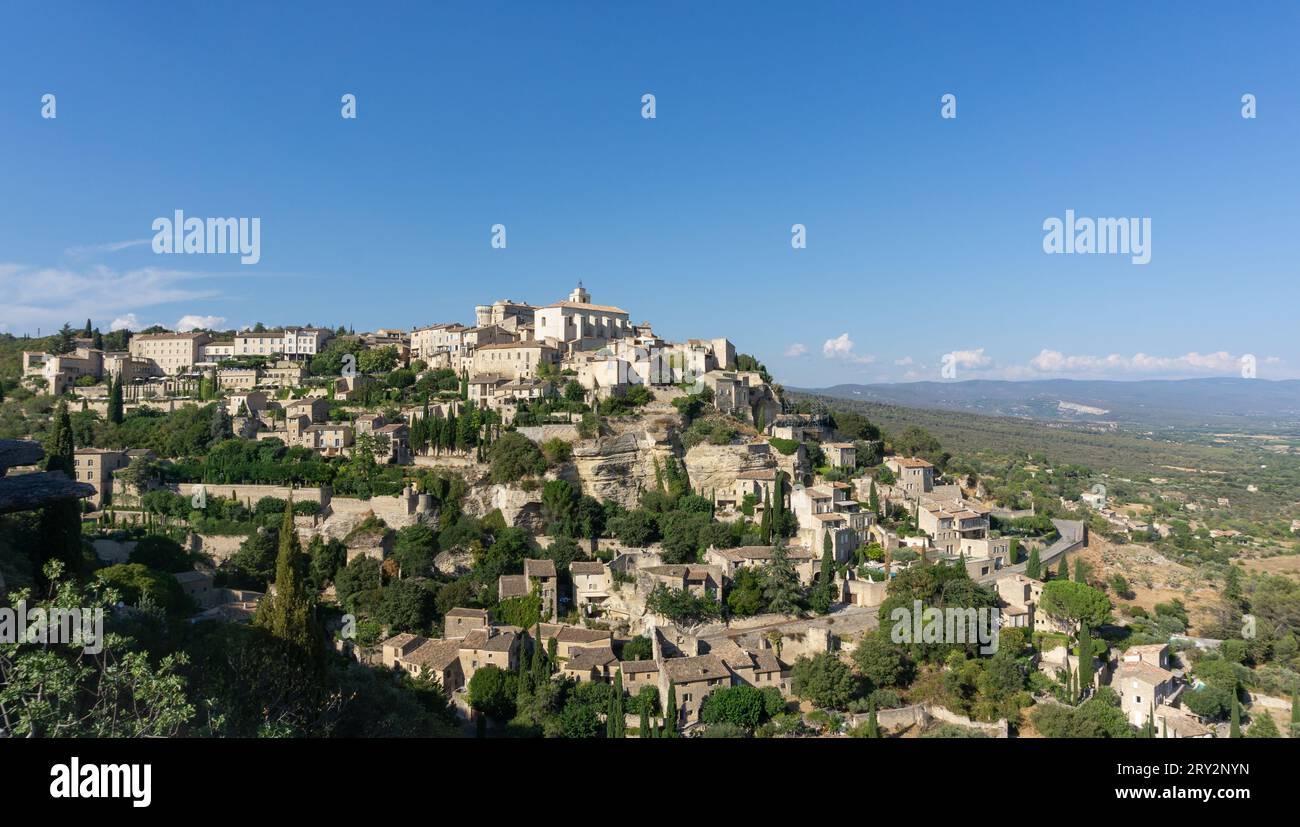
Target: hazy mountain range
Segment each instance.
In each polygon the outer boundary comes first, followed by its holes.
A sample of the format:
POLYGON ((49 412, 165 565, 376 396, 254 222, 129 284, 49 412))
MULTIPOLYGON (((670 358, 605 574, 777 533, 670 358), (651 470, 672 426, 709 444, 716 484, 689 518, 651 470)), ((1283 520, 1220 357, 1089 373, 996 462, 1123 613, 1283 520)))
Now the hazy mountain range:
POLYGON ((917 408, 962 411, 999 416, 1017 416, 1049 421, 1103 422, 1150 427, 1269 430, 1294 430, 1300 427, 1300 380, 1272 381, 1258 379, 1208 378, 1179 380, 1102 381, 1061 379, 1028 381, 983 380, 876 384, 845 384, 819 389, 790 389, 823 396, 917 408))

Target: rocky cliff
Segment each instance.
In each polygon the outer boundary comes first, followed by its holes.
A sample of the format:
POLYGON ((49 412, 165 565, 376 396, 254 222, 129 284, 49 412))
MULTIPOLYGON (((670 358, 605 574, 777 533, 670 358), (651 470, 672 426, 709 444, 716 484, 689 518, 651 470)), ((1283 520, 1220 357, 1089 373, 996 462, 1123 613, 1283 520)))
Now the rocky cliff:
POLYGON ((776 467, 775 454, 767 443, 748 443, 736 445, 720 445, 702 444, 694 446, 685 453, 684 461, 692 489, 703 492, 705 496, 711 496, 713 492, 731 487, 740 473, 776 467))

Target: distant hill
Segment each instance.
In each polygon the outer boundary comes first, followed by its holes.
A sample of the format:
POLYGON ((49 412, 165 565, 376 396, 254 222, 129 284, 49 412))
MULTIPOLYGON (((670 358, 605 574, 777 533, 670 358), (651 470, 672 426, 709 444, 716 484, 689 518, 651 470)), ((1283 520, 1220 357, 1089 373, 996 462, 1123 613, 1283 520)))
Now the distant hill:
POLYGON ((1107 422, 1149 428, 1230 429, 1300 431, 1300 380, 1272 381, 1259 379, 1207 378, 1203 379, 1118 381, 1074 380, 1001 381, 983 380, 856 385, 848 384, 819 389, 794 389, 790 390, 829 397, 918 408, 957 411, 1062 422, 1107 422))

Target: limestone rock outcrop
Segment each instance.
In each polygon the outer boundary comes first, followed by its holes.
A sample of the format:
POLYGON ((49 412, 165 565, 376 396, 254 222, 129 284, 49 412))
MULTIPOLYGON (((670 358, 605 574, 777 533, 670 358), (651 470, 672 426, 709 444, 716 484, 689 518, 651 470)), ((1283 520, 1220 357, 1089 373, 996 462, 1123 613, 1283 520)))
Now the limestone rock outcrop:
POLYGON ((684 461, 692 489, 698 492, 703 490, 705 496, 710 496, 712 492, 730 488, 740 473, 777 467, 776 454, 766 442, 744 443, 746 444, 722 445, 701 444, 691 447, 685 454, 684 461))

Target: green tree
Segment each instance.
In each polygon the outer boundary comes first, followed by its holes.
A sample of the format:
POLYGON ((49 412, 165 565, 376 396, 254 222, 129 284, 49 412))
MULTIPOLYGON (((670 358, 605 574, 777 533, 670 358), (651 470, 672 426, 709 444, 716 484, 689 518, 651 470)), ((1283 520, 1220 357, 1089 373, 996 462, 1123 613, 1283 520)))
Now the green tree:
POLYGON ((1249 738, 1280 738, 1281 734, 1271 715, 1266 710, 1261 708, 1257 714, 1253 715, 1251 725, 1247 730, 1244 737, 1249 738))
POLYGON ((1042 579, 1042 568, 1038 548, 1032 548, 1029 554, 1025 572, 1027 577, 1034 579, 1042 579))
POLYGON ((1078 648, 1077 653, 1079 665, 1078 676, 1078 683, 1081 695, 1091 692, 1093 684, 1093 653, 1092 641, 1088 625, 1086 621, 1081 624, 1078 639, 1078 648))
MULTIPOLYGON (((187 661, 183 654, 165 654, 153 657, 132 639, 109 626, 98 642, 99 652, 86 653, 88 641, 53 643, 0 643, 0 719, 12 737, 111 738, 178 736, 195 715, 181 672, 187 661)), ((8 594, 10 603, 28 602, 28 611, 43 610, 44 623, 55 623, 50 612, 55 609, 102 610, 107 617, 114 617, 114 606, 123 595, 94 581, 86 587, 64 576, 64 567, 58 560, 45 563, 41 577, 52 586, 48 598, 36 601, 27 589, 8 594)))
POLYGON ((274 636, 311 653, 317 653, 324 643, 321 630, 317 623, 314 600, 306 589, 306 560, 301 551, 293 518, 293 506, 291 497, 286 500, 284 514, 279 533, 279 547, 276 564, 275 591, 266 595, 259 602, 254 622, 258 627, 264 628, 274 636))
POLYGON ((809 657, 802 657, 791 667, 793 693, 821 708, 845 709, 857 691, 857 682, 851 670, 834 652, 821 652, 809 657))
POLYGON ((1102 625, 1110 621, 1111 603, 1105 594, 1090 586, 1065 579, 1055 579, 1044 585, 1041 607, 1048 615, 1067 621, 1074 627, 1083 621, 1093 627, 1102 625))
POLYGON ((624 695, 621 669, 616 672, 613 691, 611 695, 609 714, 607 716, 607 737, 614 739, 621 739, 625 737, 624 695))
POLYGON ((508 432, 495 442, 489 451, 490 468, 490 476, 493 483, 500 484, 516 483, 521 479, 542 474, 546 468, 546 461, 537 445, 523 435, 516 432, 508 432))
POLYGON ((398 562, 403 577, 424 576, 431 572, 437 551, 437 539, 432 529, 421 523, 416 523, 398 530, 394 539, 393 556, 398 562))
POLYGON ((880 629, 863 635, 853 653, 853 660, 861 675, 868 680, 873 688, 898 686, 906 673, 906 664, 900 652, 900 647, 892 643, 887 630, 880 629))
POLYGON ((866 737, 876 739, 881 737, 878 721, 876 705, 874 700, 869 700, 868 705, 868 718, 866 732, 866 737))
POLYGON ((470 705, 476 712, 500 720, 507 720, 515 716, 515 693, 510 674, 496 666, 490 664, 476 669, 470 680, 468 689, 470 705))
POLYGON ((798 614, 801 610, 802 589, 795 569, 783 544, 779 542, 774 548, 770 560, 763 566, 763 597, 769 612, 787 615, 798 614))
POLYGON ((1241 738, 1241 710, 1237 687, 1233 687, 1230 724, 1230 738, 1241 738))
POLYGON ((677 695, 674 681, 670 681, 668 699, 665 707, 664 724, 664 729, 659 737, 672 738, 678 738, 678 726, 679 722, 678 718, 677 695))
POLYGON ((110 376, 109 383, 109 398, 107 410, 107 421, 113 424, 121 424, 123 420, 124 410, 122 380, 120 376, 115 382, 110 376))
POLYGON ((829 531, 824 534, 823 551, 820 567, 819 578, 810 600, 810 609, 819 614, 825 614, 829 611, 834 599, 834 567, 833 548, 831 536, 829 531))
MULTIPOLYGON (((82 567, 81 508, 80 501, 73 497, 57 499, 42 508, 40 522, 45 560, 60 560, 63 564, 63 571, 74 577, 79 576, 82 567)), ((77 479, 74 460, 74 437, 66 401, 61 399, 56 406, 51 427, 45 443, 46 470, 61 472, 70 479, 77 479)))
POLYGON ((1292 696, 1291 711, 1290 720, 1292 737, 1300 737, 1300 681, 1292 684, 1291 692, 1292 696))

